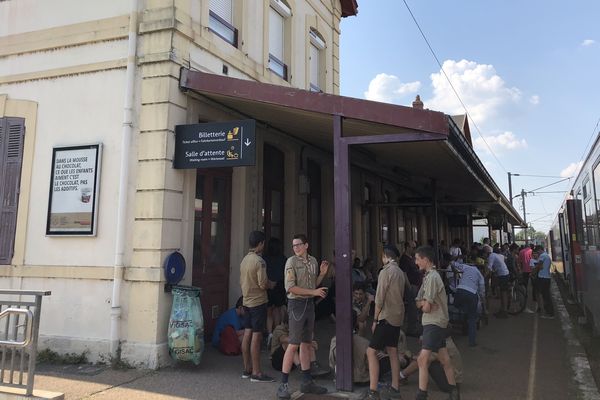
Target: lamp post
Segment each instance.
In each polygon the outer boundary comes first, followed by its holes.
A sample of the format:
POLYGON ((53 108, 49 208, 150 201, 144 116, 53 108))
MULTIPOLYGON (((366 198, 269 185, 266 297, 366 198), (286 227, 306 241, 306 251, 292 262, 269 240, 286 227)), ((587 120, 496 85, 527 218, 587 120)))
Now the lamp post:
MULTIPOLYGON (((512 174, 511 172, 507 172, 508 176, 509 196, 511 207, 513 204, 512 185, 512 176, 520 176, 520 174, 512 174)), ((515 225, 511 224, 511 232, 512 240, 513 244, 515 240, 515 231, 514 226, 515 225)))

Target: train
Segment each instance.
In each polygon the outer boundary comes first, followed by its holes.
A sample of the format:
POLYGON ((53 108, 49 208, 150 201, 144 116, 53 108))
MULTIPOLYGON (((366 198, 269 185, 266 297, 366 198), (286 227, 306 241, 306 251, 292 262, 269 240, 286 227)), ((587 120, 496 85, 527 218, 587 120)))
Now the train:
POLYGON ((568 288, 570 300, 579 305, 583 312, 586 320, 596 333, 600 333, 600 227, 599 223, 600 199, 600 132, 599 132, 579 171, 563 201, 554 219, 548 234, 548 243, 553 262, 568 288))

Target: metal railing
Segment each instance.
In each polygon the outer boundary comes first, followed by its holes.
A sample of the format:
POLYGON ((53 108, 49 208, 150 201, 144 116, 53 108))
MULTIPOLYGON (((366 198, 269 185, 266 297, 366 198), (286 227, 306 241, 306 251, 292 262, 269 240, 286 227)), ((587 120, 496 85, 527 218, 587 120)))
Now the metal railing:
POLYGON ((37 348, 42 301, 42 297, 50 295, 51 291, 7 290, 0 290, 0 386, 6 386, 25 389, 27 396, 31 396, 33 391, 36 363, 37 348), (29 301, 21 300, 26 297, 29 301))

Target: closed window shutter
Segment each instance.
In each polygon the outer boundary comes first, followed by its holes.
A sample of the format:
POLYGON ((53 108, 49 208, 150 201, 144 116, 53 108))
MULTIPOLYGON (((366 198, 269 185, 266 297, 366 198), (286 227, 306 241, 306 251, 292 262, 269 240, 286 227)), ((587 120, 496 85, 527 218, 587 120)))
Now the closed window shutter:
POLYGON ((216 14, 224 20, 231 25, 233 25, 233 0, 210 0, 210 10, 216 14))
POLYGON ((284 18, 276 11, 272 8, 270 8, 269 23, 269 50, 270 54, 277 58, 279 61, 284 62, 284 18))
POLYGON ((312 87, 316 88, 320 88, 319 79, 319 73, 320 75, 319 66, 319 59, 320 51, 315 45, 311 44, 310 47, 310 82, 312 87))
POLYGON ((24 132, 24 120, 20 118, 5 118, 0 120, 0 264, 10 264, 14 251, 14 243, 15 235, 20 182, 21 169, 23 154, 24 132))

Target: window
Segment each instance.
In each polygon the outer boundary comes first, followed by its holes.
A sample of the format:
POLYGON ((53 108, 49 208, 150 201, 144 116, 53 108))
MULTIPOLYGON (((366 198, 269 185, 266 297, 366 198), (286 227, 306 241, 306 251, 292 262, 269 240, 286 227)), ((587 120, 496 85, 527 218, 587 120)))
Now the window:
POLYGON ((309 56, 310 70, 310 90, 313 91, 320 92, 322 87, 322 70, 321 66, 322 62, 322 52, 325 48, 325 42, 320 35, 315 30, 311 29, 309 33, 310 41, 310 52, 309 56))
POLYGON ((291 17, 291 9, 284 3, 280 0, 271 0, 271 6, 269 9, 269 55, 268 66, 270 70, 285 80, 288 80, 288 66, 284 63, 285 55, 285 37, 286 39, 285 31, 286 19, 291 17))
POLYGON ((233 25, 233 13, 234 11, 233 0, 210 0, 209 13, 209 29, 224 40, 236 47, 238 44, 238 30, 233 25))
POLYGON ((24 120, 21 118, 0 118, 0 264, 10 264, 14 253, 14 242, 16 230, 17 214, 24 140, 24 120))

